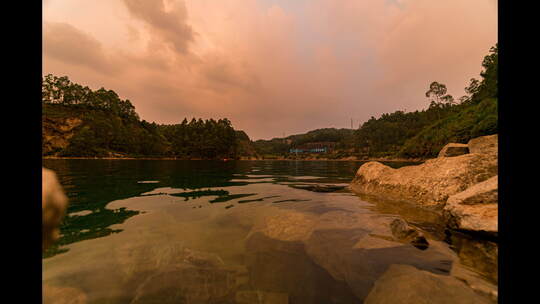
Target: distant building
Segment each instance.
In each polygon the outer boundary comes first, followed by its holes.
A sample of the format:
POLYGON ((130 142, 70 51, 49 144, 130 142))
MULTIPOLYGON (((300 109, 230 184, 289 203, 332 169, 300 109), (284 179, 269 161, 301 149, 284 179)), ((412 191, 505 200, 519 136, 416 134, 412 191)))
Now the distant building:
POLYGON ((290 153, 325 153, 333 151, 335 148, 336 143, 334 142, 315 142, 313 143, 308 143, 289 149, 290 153))

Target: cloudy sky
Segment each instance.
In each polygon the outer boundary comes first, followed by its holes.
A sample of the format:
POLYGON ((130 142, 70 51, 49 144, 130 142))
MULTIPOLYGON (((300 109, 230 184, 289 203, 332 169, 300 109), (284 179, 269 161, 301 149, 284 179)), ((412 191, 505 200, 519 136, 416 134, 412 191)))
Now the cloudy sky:
POLYGON ((178 123, 185 118, 229 118, 236 129, 245 130, 252 139, 269 139, 326 127, 349 128, 352 117, 355 127, 372 117, 398 110, 423 110, 428 104, 424 94, 432 80, 447 84, 450 94, 457 98, 463 95, 470 78, 479 78, 482 58, 497 41, 497 5, 495 0, 212 0, 43 0, 43 74, 67 75, 72 81, 96 89, 103 87, 114 90, 123 98, 131 101, 142 119, 159 123, 178 123))

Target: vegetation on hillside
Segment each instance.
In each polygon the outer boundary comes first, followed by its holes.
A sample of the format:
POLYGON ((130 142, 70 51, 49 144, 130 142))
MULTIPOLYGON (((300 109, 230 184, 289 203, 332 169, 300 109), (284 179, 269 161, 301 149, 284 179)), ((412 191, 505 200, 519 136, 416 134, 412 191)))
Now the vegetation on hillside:
POLYGON ((497 81, 498 63, 498 48, 497 45, 490 49, 490 54, 484 57, 482 64, 483 70, 480 74, 482 78, 480 81, 473 78, 467 88, 465 88, 467 95, 460 98, 461 103, 452 107, 454 110, 450 111, 445 117, 429 125, 423 129, 416 135, 405 142, 398 154, 402 157, 426 158, 435 157, 443 146, 450 142, 462 143, 466 143, 471 139, 476 137, 494 134, 498 133, 498 85, 497 81))
POLYGON ((142 157, 164 157, 212 159, 217 158, 237 158, 246 154, 250 155, 254 151, 246 151, 249 147, 249 139, 244 132, 239 133, 234 130, 230 121, 226 118, 217 120, 211 119, 205 120, 193 118, 189 123, 185 117, 181 123, 170 125, 160 125, 141 120, 129 100, 122 100, 114 91, 101 88, 95 91, 70 81, 67 76, 59 77, 52 75, 46 75, 42 82, 43 119, 48 128, 44 128, 43 138, 47 137, 47 130, 54 129, 56 121, 71 118, 78 118, 84 122, 75 129, 73 136, 69 138, 66 146, 57 147, 51 151, 44 151, 44 155, 87 157, 121 156, 142 157))
POLYGON ((490 49, 490 53, 483 60, 482 65, 481 80, 473 78, 465 90, 466 94, 457 100, 447 93, 446 85, 435 81, 431 83, 425 93, 429 105, 426 110, 412 112, 396 111, 392 113, 385 113, 378 118, 372 117, 356 130, 344 129, 320 129, 301 134, 267 140, 259 140, 253 143, 259 154, 268 157, 277 157, 290 158, 305 157, 338 158, 352 156, 362 159, 383 157, 394 158, 428 158, 436 156, 441 148, 449 142, 465 143, 472 138, 480 136, 498 133, 497 94, 497 77, 498 49, 497 45, 490 49), (330 153, 311 155, 307 156, 302 154, 296 155, 289 153, 290 149, 314 142, 328 142, 335 143, 335 149, 330 153))
POLYGON ((473 78, 465 89, 466 94, 457 100, 448 93, 445 85, 435 81, 430 84, 425 94, 429 104, 426 110, 410 112, 398 111, 383 114, 378 118, 372 117, 356 130, 331 128, 319 129, 286 137, 251 142, 245 132, 235 131, 228 119, 211 120, 194 119, 190 120, 184 119, 180 124, 162 125, 141 121, 130 101, 121 99, 114 91, 102 88, 95 91, 69 81, 67 77, 46 76, 43 81, 44 116, 51 119, 62 117, 78 117, 84 121, 66 147, 47 153, 62 156, 109 156, 115 154, 130 156, 143 156, 189 158, 237 158, 241 156, 272 158, 294 158, 307 156, 289 153, 290 149, 317 143, 331 145, 333 151, 316 156, 330 159, 355 156, 361 159, 378 157, 401 158, 433 158, 443 146, 450 142, 466 143, 470 138, 498 133, 498 115, 497 111, 498 93, 497 87, 498 49, 496 44, 482 61, 481 80, 473 78))
POLYGON ((498 119, 497 104, 498 100, 497 81, 498 48, 494 45, 482 63, 481 80, 471 79, 469 86, 465 89, 466 95, 461 97, 457 103, 451 95, 446 94, 446 86, 437 82, 433 82, 426 93, 430 103, 429 107, 425 110, 406 113, 399 111, 389 114, 384 114, 378 119, 373 117, 362 125, 355 133, 356 146, 360 155, 370 157, 383 157, 424 158, 435 157, 443 146, 449 142, 466 143, 470 138, 498 133, 498 119))
POLYGON ((286 157, 290 149, 301 147, 306 144, 313 143, 334 143, 336 149, 342 150, 354 148, 353 130, 349 129, 323 128, 325 129, 318 129, 302 134, 291 135, 284 138, 274 138, 270 140, 256 140, 253 144, 259 155, 274 156, 286 157))

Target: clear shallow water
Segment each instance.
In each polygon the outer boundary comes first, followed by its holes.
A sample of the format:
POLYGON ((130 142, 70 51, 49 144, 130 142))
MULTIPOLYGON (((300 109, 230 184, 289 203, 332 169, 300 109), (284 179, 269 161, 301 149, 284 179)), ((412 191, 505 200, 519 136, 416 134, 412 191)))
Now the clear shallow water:
POLYGON ((431 238, 429 249, 423 250, 392 240, 389 224, 396 216, 391 209, 377 208, 345 189, 362 162, 248 161, 93 160, 44 160, 44 167, 55 170, 71 202, 62 230, 61 245, 48 253, 43 261, 43 279, 45 291, 54 290, 56 296, 80 294, 90 303, 361 303, 377 279, 392 264, 407 264, 439 274, 449 274, 457 259, 446 243, 431 238))

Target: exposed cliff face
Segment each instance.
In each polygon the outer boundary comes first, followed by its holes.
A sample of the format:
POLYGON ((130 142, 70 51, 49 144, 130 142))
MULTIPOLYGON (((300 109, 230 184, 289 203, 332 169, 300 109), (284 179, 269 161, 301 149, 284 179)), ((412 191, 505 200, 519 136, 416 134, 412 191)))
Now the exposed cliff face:
POLYGON ((237 143, 238 144, 237 149, 237 155, 239 155, 241 159, 257 159, 258 155, 252 142, 249 137, 244 131, 240 130, 236 130, 235 133, 236 133, 237 143))
POLYGON ((69 139, 75 134, 77 128, 83 123, 82 119, 75 117, 53 118, 43 116, 42 124, 43 155, 50 155, 67 147, 69 143, 69 139))
POLYGON ((211 122, 203 122, 204 136, 197 136, 198 132, 203 132, 194 126, 179 129, 180 125, 161 125, 144 121, 137 118, 118 114, 111 110, 93 108, 86 106, 76 105, 44 104, 42 110, 42 156, 79 157, 113 157, 117 158, 134 157, 174 157, 195 158, 232 158, 236 157, 252 159, 257 158, 257 154, 247 134, 242 131, 236 131, 236 137, 229 136, 232 129, 231 125, 225 126, 214 121, 214 127, 210 127, 211 122), (232 151, 231 146, 235 146, 236 150, 232 151), (183 149, 188 143, 190 147, 183 149), (226 137, 218 140, 221 135, 226 137))

